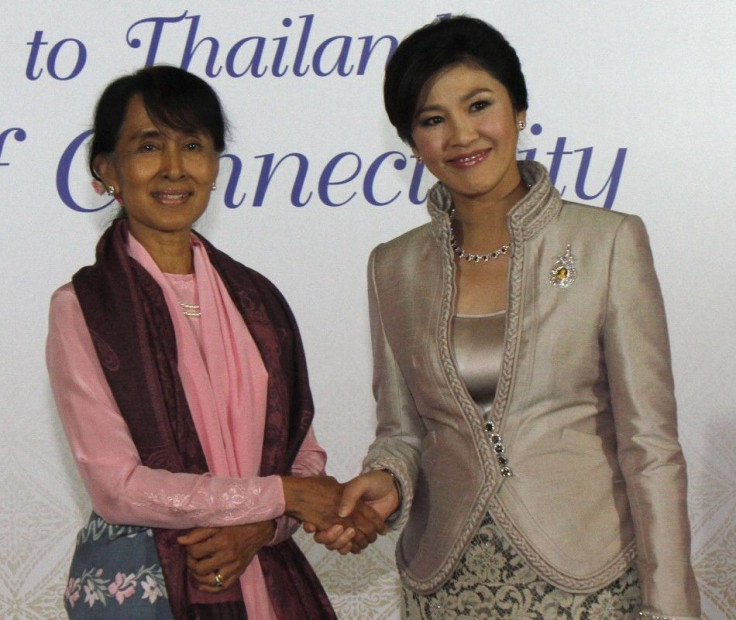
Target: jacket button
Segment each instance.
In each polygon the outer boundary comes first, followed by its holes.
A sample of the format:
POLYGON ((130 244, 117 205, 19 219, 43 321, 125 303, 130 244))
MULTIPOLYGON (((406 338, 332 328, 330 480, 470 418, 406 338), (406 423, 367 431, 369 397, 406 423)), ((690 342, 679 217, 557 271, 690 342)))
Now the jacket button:
POLYGON ((485 424, 485 431, 490 433, 494 432, 495 428, 495 424, 491 421, 487 421, 485 424))
POLYGON ((503 477, 509 477, 512 475, 512 471, 509 467, 503 466, 500 471, 503 477))

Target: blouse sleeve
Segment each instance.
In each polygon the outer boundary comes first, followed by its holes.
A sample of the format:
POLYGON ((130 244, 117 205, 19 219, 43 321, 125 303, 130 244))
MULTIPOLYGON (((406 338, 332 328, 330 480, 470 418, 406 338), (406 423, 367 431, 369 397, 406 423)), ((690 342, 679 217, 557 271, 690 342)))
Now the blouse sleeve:
POLYGON ((385 469, 391 472, 398 487, 401 503, 398 509, 388 520, 392 529, 401 529, 406 522, 413 501, 415 484, 418 476, 421 439, 427 432, 419 415, 412 395, 397 361, 386 333, 379 290, 380 286, 377 266, 382 245, 378 246, 370 255, 368 270, 369 311, 373 354, 373 390, 376 401, 377 426, 375 439, 363 463, 363 471, 385 469))
POLYGON ((690 560, 690 533, 686 501, 686 468, 677 432, 676 408, 664 307, 645 228, 639 217, 629 216, 623 220, 617 234, 610 270, 610 284, 604 332, 604 345, 618 445, 618 457, 625 480, 635 528, 638 568, 644 608, 666 616, 697 617, 700 612, 698 591, 690 560))
MULTIPOLYGON (((54 399, 77 467, 91 499, 93 509, 106 520, 113 523, 180 529, 202 526, 215 527, 263 521, 283 516, 285 505, 281 479, 278 475, 248 479, 171 472, 142 466, 137 450, 104 376, 72 285, 68 284, 54 293, 51 302, 46 358, 54 399)), ((324 453, 317 444, 305 442, 297 462, 304 471, 317 470, 324 467, 324 453)))

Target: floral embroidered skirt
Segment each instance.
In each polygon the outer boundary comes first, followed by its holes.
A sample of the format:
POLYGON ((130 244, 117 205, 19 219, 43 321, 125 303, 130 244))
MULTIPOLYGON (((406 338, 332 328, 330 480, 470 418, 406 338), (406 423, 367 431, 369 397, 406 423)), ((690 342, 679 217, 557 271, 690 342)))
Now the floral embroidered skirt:
POLYGON ((152 530, 141 527, 109 524, 93 512, 87 524, 79 532, 69 574, 68 583, 64 597, 65 608, 70 619, 75 620, 102 619, 173 620, 172 614, 153 536, 152 530))
POLYGON ((437 620, 469 618, 533 620, 632 620, 636 618, 641 606, 638 577, 635 566, 630 567, 621 577, 600 591, 589 594, 573 594, 565 592, 541 579, 512 548, 488 514, 452 577, 436 592, 430 595, 421 595, 404 588, 405 618, 412 620, 424 619, 437 620))

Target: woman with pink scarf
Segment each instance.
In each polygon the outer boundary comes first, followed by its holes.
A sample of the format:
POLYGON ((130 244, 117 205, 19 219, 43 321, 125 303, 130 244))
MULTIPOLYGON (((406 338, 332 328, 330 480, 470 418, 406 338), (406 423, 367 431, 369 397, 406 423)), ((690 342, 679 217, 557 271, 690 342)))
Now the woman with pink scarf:
POLYGON ((349 519, 338 519, 334 509, 341 485, 324 474, 326 456, 312 432, 313 407, 299 332, 286 302, 270 281, 216 249, 191 227, 206 209, 218 173, 219 155, 225 148, 226 123, 217 95, 202 79, 176 68, 157 65, 117 79, 106 88, 97 106, 89 160, 92 174, 123 210, 99 241, 94 265, 82 269, 51 300, 47 363, 56 404, 77 465, 95 511, 78 538, 64 603, 71 617, 319 619, 336 617, 321 585, 291 536, 299 520, 357 528, 365 545, 384 524, 370 508, 362 507, 349 519))

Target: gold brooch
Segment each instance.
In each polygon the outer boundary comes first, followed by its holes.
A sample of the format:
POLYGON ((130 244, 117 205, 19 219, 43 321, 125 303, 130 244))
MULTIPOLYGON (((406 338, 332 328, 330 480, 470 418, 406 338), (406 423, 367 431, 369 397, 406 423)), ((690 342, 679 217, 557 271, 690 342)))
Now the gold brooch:
POLYGON ((557 259, 550 273, 550 281, 552 285, 562 288, 567 288, 576 280, 575 258, 571 251, 571 245, 568 243, 565 253, 557 259))

